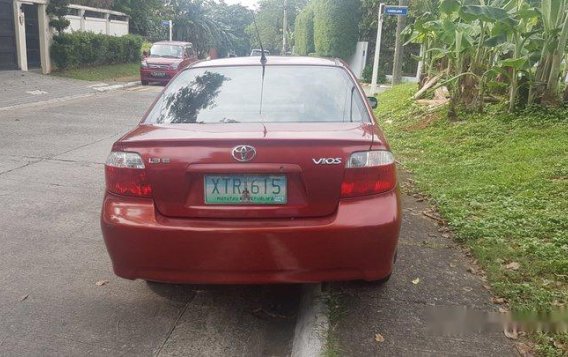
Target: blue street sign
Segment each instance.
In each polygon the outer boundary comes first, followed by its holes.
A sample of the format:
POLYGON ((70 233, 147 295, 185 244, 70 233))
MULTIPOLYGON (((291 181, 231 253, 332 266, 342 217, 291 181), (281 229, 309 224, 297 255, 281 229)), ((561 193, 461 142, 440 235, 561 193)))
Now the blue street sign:
POLYGON ((407 16, 408 14, 408 7, 406 6, 396 6, 386 5, 384 11, 386 15, 403 16, 407 16))
POLYGON ((169 21, 167 20, 163 20, 162 22, 162 26, 169 26, 169 21))

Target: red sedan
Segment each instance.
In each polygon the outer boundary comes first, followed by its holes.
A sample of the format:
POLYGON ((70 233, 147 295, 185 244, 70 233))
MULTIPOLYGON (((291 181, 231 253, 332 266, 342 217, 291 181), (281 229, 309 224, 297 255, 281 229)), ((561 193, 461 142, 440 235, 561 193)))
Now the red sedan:
POLYGON ((141 84, 146 85, 150 82, 167 83, 180 71, 192 63, 198 60, 197 56, 194 51, 191 43, 187 42, 171 41, 162 41, 153 44, 148 54, 147 53, 141 62, 140 70, 141 84))
POLYGON ((348 280, 383 281, 391 275, 396 254, 401 218, 394 158, 382 133, 378 128, 370 105, 352 73, 341 61, 296 57, 269 57, 265 62, 257 56, 198 62, 178 74, 154 103, 139 125, 115 143, 106 164, 106 188, 101 217, 102 232, 116 274, 124 278, 177 283, 279 283, 348 280))

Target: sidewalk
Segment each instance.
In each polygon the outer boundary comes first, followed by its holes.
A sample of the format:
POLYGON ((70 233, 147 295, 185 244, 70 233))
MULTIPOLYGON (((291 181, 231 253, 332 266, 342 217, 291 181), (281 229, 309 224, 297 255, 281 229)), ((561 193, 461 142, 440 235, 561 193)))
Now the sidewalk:
POLYGON ((32 72, 12 71, 0 71, 0 109, 5 108, 18 107, 37 103, 54 101, 89 96, 101 92, 123 88, 129 86, 135 85, 136 82, 117 85, 109 85, 105 83, 101 83, 82 81, 47 75, 32 72))
MULTIPOLYGON (((436 218, 436 214, 421 196, 402 193, 403 221, 397 262, 391 279, 382 286, 357 283, 337 283, 330 286, 331 293, 339 297, 338 320, 332 336, 338 347, 339 355, 364 356, 516 356, 514 344, 506 338, 500 325, 488 323, 488 312, 498 313, 498 306, 491 303, 491 296, 482 278, 474 274, 479 271, 457 244, 453 242, 447 229, 429 216, 436 218), (435 329, 436 322, 445 323, 446 333, 435 329)), ((409 175, 401 172, 403 192, 411 190, 408 184, 409 175)))

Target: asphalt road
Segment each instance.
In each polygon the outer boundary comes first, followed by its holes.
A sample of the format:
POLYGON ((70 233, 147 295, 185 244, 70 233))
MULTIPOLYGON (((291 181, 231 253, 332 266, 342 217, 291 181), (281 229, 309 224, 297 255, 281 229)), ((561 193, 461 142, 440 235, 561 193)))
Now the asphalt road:
POLYGON ((289 355, 300 295, 300 286, 187 286, 148 284, 142 281, 127 281, 114 276, 100 233, 99 214, 104 188, 103 164, 113 142, 139 121, 141 116, 161 88, 157 87, 139 87, 52 104, 0 112, 0 356, 53 355, 107 355, 274 356, 289 355))

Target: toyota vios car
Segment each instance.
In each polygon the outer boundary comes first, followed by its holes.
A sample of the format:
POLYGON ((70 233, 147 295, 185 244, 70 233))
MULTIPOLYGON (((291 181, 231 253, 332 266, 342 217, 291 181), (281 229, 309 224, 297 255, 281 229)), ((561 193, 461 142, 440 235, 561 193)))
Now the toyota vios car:
POLYGON ((348 280, 384 280, 390 276, 395 258, 400 226, 400 204, 393 155, 373 116, 372 109, 352 73, 341 61, 298 57, 247 57, 198 62, 178 74, 156 100, 138 126, 114 143, 106 164, 106 190, 101 217, 102 232, 116 274, 123 278, 176 283, 279 283, 348 280))
POLYGON ((149 53, 145 54, 141 62, 140 70, 141 84, 146 85, 150 82, 168 83, 178 72, 192 63, 197 61, 197 57, 191 43, 187 42, 171 41, 162 41, 153 44, 150 49, 149 53))

